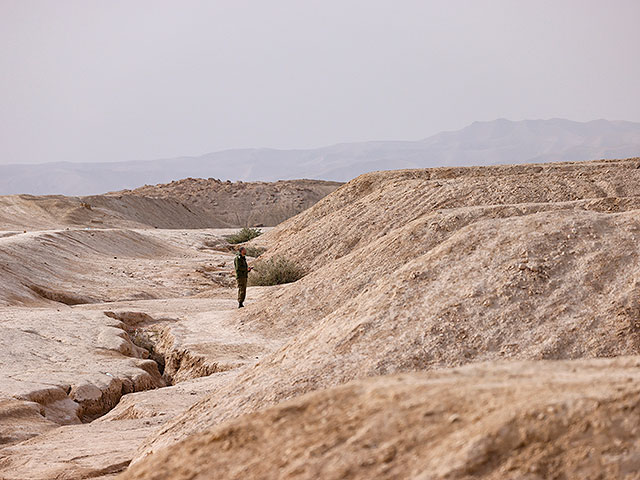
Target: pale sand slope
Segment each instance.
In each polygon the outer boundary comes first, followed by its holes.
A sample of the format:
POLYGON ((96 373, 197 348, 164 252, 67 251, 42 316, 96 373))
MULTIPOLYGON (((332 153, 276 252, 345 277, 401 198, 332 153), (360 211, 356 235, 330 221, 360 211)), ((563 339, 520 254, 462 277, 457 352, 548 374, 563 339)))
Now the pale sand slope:
MULTIPOLYGON (((70 311, 85 318, 93 331, 117 321, 119 340, 134 339, 138 328, 153 339, 153 352, 166 362, 165 380, 181 382, 172 387, 125 395, 113 410, 91 423, 56 428, 26 411, 31 432, 44 434, 0 449, 0 478, 85 478, 117 474, 135 456, 144 475, 161 475, 173 465, 202 473, 262 478, 281 468, 280 476, 315 478, 321 473, 366 478, 369 473, 400 477, 427 472, 435 476, 506 478, 512 466, 515 478, 581 477, 602 469, 602 478, 619 478, 636 463, 635 374, 637 359, 566 361, 573 358, 638 354, 639 303, 635 281, 639 273, 638 160, 576 164, 391 172, 361 176, 257 241, 271 247, 265 256, 285 255, 310 267, 307 277, 291 285, 251 290, 247 309, 237 311, 229 284, 231 257, 207 231, 120 230, 55 232, 48 243, 37 233, 4 238, 11 275, 0 278, 17 296, 4 299, 12 315, 25 306, 70 311), (187 446, 170 456, 162 448, 214 427, 230 434, 228 427, 241 436, 218 455, 205 436, 202 453, 187 446), (33 277, 67 294, 94 295, 101 303, 62 307, 27 286, 33 277), (378 445, 394 443, 373 460, 358 453, 361 445, 378 445), (567 406, 549 431, 546 419, 555 401, 567 406), (291 419, 294 433, 283 428, 279 437, 272 424, 277 416, 291 419), (493 362, 453 373, 439 368, 481 361, 493 362), (297 402, 328 412, 325 431, 312 423, 323 415, 297 402), (409 372, 406 388, 385 374, 409 372), (531 363, 492 363, 499 359, 539 360, 531 363), (51 257, 52 271, 38 272, 36 268, 51 257), (606 407, 601 414, 589 407, 592 398, 606 407), (446 419, 429 414, 436 406, 446 412, 446 419), (412 377, 415 370, 428 370, 426 377, 412 377), (418 422, 417 418, 436 417, 433 424, 418 422), (392 464, 388 473, 377 459, 392 464), (393 413, 404 397, 409 403, 393 413), (220 459, 203 463, 201 455, 220 459), (372 375, 379 378, 350 385, 372 375), (122 273, 107 273, 122 264, 122 273), (388 428, 381 419, 395 419, 388 428), (580 420, 593 420, 587 429, 580 420), (548 364, 540 359, 562 359, 548 364)), ((2 425, 15 441, 27 437, 10 422, 2 425)), ((59 319, 60 334, 87 343, 89 336, 66 331, 59 319)), ((84 369, 101 373, 96 366, 70 362, 82 379, 84 369)), ((113 350, 114 364, 135 360, 113 350)), ((5 404, 15 412, 36 406, 5 404)), ((55 362, 37 364, 56 372, 55 362)), ((91 353, 105 345, 90 343, 91 353)))
POLYGON ((215 213, 224 224, 210 226, 252 226, 257 225, 274 226, 310 207, 320 200, 340 187, 343 183, 317 180, 284 180, 273 182, 224 182, 217 179, 187 178, 166 184, 148 185, 132 190, 126 190, 115 194, 125 194, 123 199, 129 196, 141 196, 147 198, 177 200, 195 210, 215 213))
POLYGON ((99 195, 88 197, 67 197, 59 195, 43 196, 21 195, 0 196, 0 227, 4 230, 36 230, 86 227, 87 228, 221 228, 233 226, 222 220, 214 211, 205 211, 196 207, 188 206, 177 200, 169 198, 165 199, 115 195, 99 195))
POLYGON ((296 215, 339 187, 341 183, 312 180, 297 180, 273 182, 234 183, 190 178, 162 185, 146 186, 135 190, 80 197, 53 195, 40 196, 26 195, 0 196, 0 229, 17 231, 87 227, 92 228, 145 228, 178 229, 227 228, 259 225, 273 226, 292 216, 296 215))
POLYGON ((613 162, 376 173, 359 177, 296 218, 290 220, 255 242, 272 246, 265 256, 285 255, 314 267, 303 280, 271 291, 242 314, 247 328, 254 328, 271 337, 291 339, 249 371, 241 372, 237 381, 212 394, 150 438, 138 458, 230 418, 312 391, 368 376, 460 365, 468 362, 502 359, 561 359, 638 354, 640 301, 638 296, 640 223, 637 215, 640 174, 635 160, 613 162))
POLYGON ((229 283, 223 276, 215 277, 215 271, 231 275, 231 257, 227 249, 226 256, 216 248, 223 240, 213 232, 228 233, 235 230, 172 230, 74 229, 18 233, 0 239, 0 305, 51 305, 46 299, 53 300, 57 303, 77 304, 136 299, 167 298, 198 294, 216 285, 225 285, 229 283))
POLYGON ((119 478, 135 480, 276 479, 290 478, 305 479, 478 479, 512 480, 637 478, 640 467, 640 446, 636 440, 640 429, 640 357, 606 360, 547 362, 507 362, 473 365, 450 370, 377 377, 315 392, 239 418, 194 435, 134 465, 119 478))
MULTIPOLYGON (((239 369, 251 366, 280 343, 240 330, 232 315, 236 312, 235 291, 223 286, 232 283, 232 254, 215 249, 224 244, 220 230, 186 231, 71 230, 27 233, 0 238, 0 253, 5 262, 5 273, 0 279, 4 304, 0 311, 0 479, 92 478, 120 471, 128 464, 144 438, 169 419, 182 412, 207 393, 232 379, 239 369), (46 298, 27 287, 33 284, 47 286, 46 298), (151 297, 167 297, 154 300, 137 300, 151 297), (60 302, 79 303, 72 306, 60 302)), ((249 303, 261 293, 250 288, 249 303)))

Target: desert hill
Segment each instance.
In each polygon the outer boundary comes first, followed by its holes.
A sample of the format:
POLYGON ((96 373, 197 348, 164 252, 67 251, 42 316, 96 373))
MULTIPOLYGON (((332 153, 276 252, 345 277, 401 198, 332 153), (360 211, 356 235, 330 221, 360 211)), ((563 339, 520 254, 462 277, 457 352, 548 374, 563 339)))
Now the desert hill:
POLYGON ((0 226, 5 230, 44 230, 64 228, 181 228, 231 227, 214 212, 191 207, 175 199, 165 198, 147 198, 139 196, 99 195, 84 197, 12 195, 0 197, 0 226))
POLYGON ((618 161, 385 172, 363 175, 253 243, 270 247, 264 258, 285 254, 308 267, 308 275, 294 284, 272 289, 238 316, 248 331, 260 331, 266 336, 286 340, 278 350, 172 422, 149 441, 142 453, 157 449, 246 412, 252 412, 308 392, 366 377, 451 367, 478 361, 572 359, 639 354, 638 317, 640 302, 638 292, 640 224, 638 218, 640 175, 639 158, 618 161))
POLYGON ((260 478, 387 479, 409 478, 426 479, 468 479, 633 478, 637 474, 639 449, 632 444, 638 428, 638 358, 596 361, 483 364, 436 372, 377 377, 309 394, 234 420, 193 436, 133 466, 123 478, 139 480, 205 480, 214 475, 228 479, 260 478))
POLYGON ((200 179, 189 178, 165 184, 141 187, 134 190, 121 192, 125 196, 133 196, 147 198, 173 199, 202 211, 215 212, 224 224, 211 226, 274 226, 308 208, 339 187, 342 183, 313 180, 296 180, 268 182, 224 182, 218 179, 200 179))
POLYGON ((247 181, 270 181, 305 178, 346 181, 366 172, 404 168, 431 168, 441 166, 461 166, 566 161, 581 161, 602 158, 622 158, 640 155, 640 123, 632 122, 599 120, 580 122, 556 119, 512 121, 504 119, 476 122, 460 130, 439 133, 421 140, 409 141, 376 141, 344 143, 313 149, 283 150, 265 148, 224 150, 194 157, 107 163, 73 163, 63 162, 35 165, 0 165, 0 195, 27 193, 37 195, 49 194, 90 195, 110 191, 135 188, 140 185, 163 183, 185 177, 218 178, 247 181))
POLYGON ((298 180, 274 182, 235 183, 189 178, 165 185, 145 186, 135 190, 83 197, 15 195, 0 197, 0 227, 6 230, 73 228, 83 227, 98 228, 225 228, 260 225, 273 226, 309 207, 341 185, 339 183, 308 180, 298 180))
POLYGON ((142 231, 115 229, 72 230, 17 233, 0 239, 0 305, 13 306, 34 306, 51 305, 51 301, 69 305, 99 303, 105 301, 176 296, 177 284, 153 278, 153 272, 168 268, 160 265, 176 257, 186 259, 185 253, 177 246, 168 244, 164 238, 142 231))
MULTIPOLYGON (((251 242, 268 250, 249 264, 285 257, 306 269, 304 278, 284 286, 250 287, 246 308, 238 310, 232 280, 233 257, 223 236, 232 230, 79 226, 45 231, 4 230, 0 235, 0 365, 0 477, 9 480, 64 478, 207 478, 214 474, 231 478, 529 478, 634 478, 640 465, 637 441, 637 369, 640 356, 640 249, 640 157, 623 160, 407 170, 363 174, 251 242)), ((197 181, 157 187, 178 192, 161 199, 122 192, 109 196, 132 207, 127 219, 136 219, 143 202, 170 201, 180 205, 196 192, 197 181)), ((28 220, 46 215, 12 206, 28 220)))

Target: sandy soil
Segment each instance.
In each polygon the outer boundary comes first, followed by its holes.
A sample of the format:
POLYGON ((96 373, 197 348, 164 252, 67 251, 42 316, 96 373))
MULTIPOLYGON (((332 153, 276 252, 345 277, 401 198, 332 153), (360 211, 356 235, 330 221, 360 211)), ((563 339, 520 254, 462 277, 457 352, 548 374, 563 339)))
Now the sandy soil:
POLYGON ((155 199, 142 197, 115 195, 111 196, 103 195, 84 197, 13 195, 0 197, 0 229, 19 232, 37 230, 70 228, 74 229, 83 228, 91 229, 100 228, 194 228, 231 227, 214 213, 188 206, 174 199, 155 199))
POLYGON ((378 377, 312 393, 242 417, 194 435, 132 467, 122 478, 134 479, 175 480, 216 478, 235 479, 252 478, 395 479, 399 478, 432 479, 485 479, 636 478, 640 465, 640 448, 635 440, 640 427, 638 396, 639 358, 625 358, 613 360, 482 364, 451 370, 378 377))
POLYGON ((231 273, 232 257, 218 231, 117 228, 35 231, 5 230, 0 236, 0 320, 3 333, 0 361, 0 478, 152 478, 488 478, 492 479, 639 478, 637 375, 640 355, 640 248, 640 159, 577 163, 399 171, 364 174, 251 243, 268 248, 262 259, 284 256, 305 267, 307 276, 290 285, 250 288, 247 309, 237 310, 231 273))
MULTIPOLYGON (((241 372, 236 382, 209 396, 147 440, 137 459, 220 423, 300 395, 365 377, 437 369, 480 361, 510 359, 571 359, 638 354, 638 303, 637 282, 639 271, 637 210, 640 175, 637 158, 626 161, 468 169, 386 172, 361 176, 300 215, 288 221, 252 243, 269 247, 265 257, 285 255, 307 266, 309 274, 297 283, 268 291, 262 300, 242 313, 245 326, 287 342, 250 371, 241 372)), ((586 386, 579 395, 590 395, 586 386)))
POLYGON ((274 226, 286 219, 303 211, 339 187, 341 183, 310 180, 297 180, 273 182, 222 182, 217 180, 195 179, 190 178, 166 184, 149 185, 133 190, 81 197, 54 195, 39 196, 27 195, 0 196, 0 230, 14 231, 73 228, 149 228, 172 229, 234 228, 248 226, 274 226))
POLYGON ((174 200, 199 210, 209 212, 216 212, 223 224, 210 226, 274 226, 308 208, 340 187, 343 183, 314 180, 291 180, 271 182, 240 182, 222 181, 218 179, 200 179, 188 178, 167 184, 149 185, 131 191, 116 192, 119 194, 174 200))
MULTIPOLYGON (((0 238, 0 256, 4 263, 4 274, 0 279, 0 329, 0 479, 93 478, 116 473, 127 467, 142 441, 167 421, 236 376, 238 370, 255 364, 263 355, 279 346, 278 342, 241 329, 233 317, 237 309, 232 272, 232 255, 221 236, 235 230, 165 230, 81 229, 21 233, 0 238)), ((260 298, 261 290, 250 288, 248 305, 260 298)))

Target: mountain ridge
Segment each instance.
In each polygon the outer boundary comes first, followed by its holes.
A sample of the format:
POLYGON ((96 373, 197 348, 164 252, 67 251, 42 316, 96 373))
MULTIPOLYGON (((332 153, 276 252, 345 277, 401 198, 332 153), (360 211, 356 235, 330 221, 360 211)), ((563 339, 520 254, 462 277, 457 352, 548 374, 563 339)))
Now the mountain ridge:
POLYGON ((513 121, 505 119, 475 122, 460 130, 444 131, 423 139, 414 141, 374 141, 343 143, 312 149, 295 149, 251 148, 223 150, 202 155, 153 160, 143 160, 124 162, 79 163, 63 162, 24 165, 18 164, 0 165, 0 195, 25 193, 40 195, 46 194, 87 195, 137 187, 149 184, 165 183, 187 177, 214 178, 247 181, 272 181, 305 178, 338 181, 347 181, 363 173, 380 170, 450 166, 490 165, 509 163, 544 163, 552 161, 577 161, 604 158, 625 158, 640 155, 640 122, 597 120, 582 122, 553 118, 546 120, 531 120, 513 121))

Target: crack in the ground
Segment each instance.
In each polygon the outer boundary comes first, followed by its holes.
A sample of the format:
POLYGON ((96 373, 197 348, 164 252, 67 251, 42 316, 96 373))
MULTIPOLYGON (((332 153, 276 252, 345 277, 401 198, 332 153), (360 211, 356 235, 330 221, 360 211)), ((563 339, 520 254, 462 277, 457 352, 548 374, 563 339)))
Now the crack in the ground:
POLYGON ((105 348, 105 354, 110 355, 117 353, 135 360, 139 373, 126 375, 104 371, 105 378, 77 384, 54 384, 26 395, 21 399, 37 403, 40 407, 40 414, 49 420, 60 425, 83 423, 89 423, 105 415, 117 407, 124 395, 166 387, 185 381, 237 368, 236 364, 210 360, 207 356, 179 347, 168 323, 178 321, 173 318, 154 318, 143 312, 124 311, 120 312, 104 311, 105 315, 117 321, 106 327, 108 329, 118 328, 116 335, 122 340, 115 348, 105 348))
MULTIPOLYGON (((121 322, 118 327, 124 331, 127 340, 131 342, 138 350, 142 357, 153 362, 162 378, 163 385, 150 388, 161 388, 174 385, 181 382, 230 370, 237 367, 237 365, 212 361, 205 356, 194 353, 188 349, 176 347, 176 340, 169 327, 160 325, 167 322, 177 322, 175 318, 161 318, 155 319, 146 313, 129 311, 118 312, 106 311, 105 315, 121 322)), ((106 414, 116 406, 114 406, 102 414, 106 414)))

